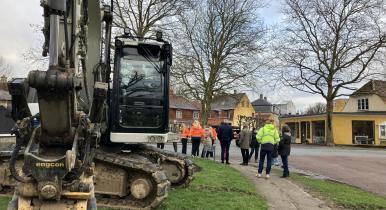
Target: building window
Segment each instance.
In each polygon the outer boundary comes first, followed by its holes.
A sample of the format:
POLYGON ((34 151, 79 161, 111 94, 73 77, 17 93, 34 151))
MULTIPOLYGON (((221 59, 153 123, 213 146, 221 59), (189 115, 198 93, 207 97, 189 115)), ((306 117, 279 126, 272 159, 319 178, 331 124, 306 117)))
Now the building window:
POLYGON ((199 112, 195 111, 193 113, 193 119, 199 119, 199 112))
POLYGON ((217 111, 217 118, 220 118, 221 116, 221 111, 217 111))
POLYGON ((227 113, 227 118, 230 119, 232 114, 231 110, 228 110, 227 113))
POLYGON ((379 135, 381 139, 386 139, 386 123, 384 124, 379 125, 379 135))
POLYGON ((368 99, 366 98, 362 99, 358 99, 358 110, 368 110, 369 108, 369 106, 368 99))
POLYGON ((311 126, 310 122, 307 121, 306 125, 307 127, 307 136, 306 134, 308 140, 309 138, 310 140, 310 136, 311 126))
POLYGON ((182 111, 176 111, 176 119, 182 119, 182 111))

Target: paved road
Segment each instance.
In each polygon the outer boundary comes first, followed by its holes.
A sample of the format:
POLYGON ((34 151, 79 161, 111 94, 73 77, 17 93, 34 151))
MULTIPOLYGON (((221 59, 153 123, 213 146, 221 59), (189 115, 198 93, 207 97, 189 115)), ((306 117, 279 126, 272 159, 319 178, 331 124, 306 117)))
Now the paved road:
MULTIPOLYGON (((386 196, 386 149, 381 149, 342 147, 336 147, 332 148, 328 147, 303 145, 293 145, 289 163, 290 161, 290 167, 301 170, 325 176, 381 195, 386 196)), ((237 164, 241 162, 241 154, 239 149, 232 142, 230 154, 232 164, 237 164)), ((216 149, 216 160, 219 160, 220 156, 220 150, 219 145, 216 149)), ((172 150, 171 145, 167 145, 166 148, 172 150)), ((178 151, 181 152, 181 145, 178 145, 178 151)), ((188 150, 188 154, 190 154, 190 144, 188 150)))

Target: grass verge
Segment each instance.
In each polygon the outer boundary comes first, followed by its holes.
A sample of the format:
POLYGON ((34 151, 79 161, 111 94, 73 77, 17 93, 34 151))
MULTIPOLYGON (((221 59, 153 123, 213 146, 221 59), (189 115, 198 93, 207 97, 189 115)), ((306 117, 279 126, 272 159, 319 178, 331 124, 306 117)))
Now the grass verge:
MULTIPOLYGON (((192 210, 211 209, 215 210, 219 209, 236 210, 253 209, 260 210, 264 210, 268 209, 266 202, 256 191, 254 184, 238 171, 230 166, 214 162, 210 160, 200 159, 198 158, 193 161, 203 169, 195 175, 196 177, 188 188, 179 188, 170 190, 167 200, 156 210, 192 210)), ((8 202, 11 198, 0 197, 0 209, 6 209, 8 202)))
POLYGON ((333 203, 338 206, 346 209, 363 210, 367 209, 369 210, 382 209, 386 209, 386 198, 360 189, 352 186, 337 182, 329 180, 325 180, 315 179, 302 175, 295 173, 291 173, 290 179, 302 185, 305 189, 322 197, 333 203))
POLYGON ((0 209, 7 209, 8 203, 11 199, 11 197, 6 197, 0 196, 0 209))
POLYGON ((238 171, 230 166, 203 159, 194 159, 195 163, 203 169, 197 174, 195 179, 188 188, 181 188, 172 190, 169 194, 168 198, 157 210, 175 209, 184 210, 188 210, 193 209, 197 210, 204 209, 225 209, 229 210, 258 209, 268 209, 266 202, 257 192, 254 184, 238 171))

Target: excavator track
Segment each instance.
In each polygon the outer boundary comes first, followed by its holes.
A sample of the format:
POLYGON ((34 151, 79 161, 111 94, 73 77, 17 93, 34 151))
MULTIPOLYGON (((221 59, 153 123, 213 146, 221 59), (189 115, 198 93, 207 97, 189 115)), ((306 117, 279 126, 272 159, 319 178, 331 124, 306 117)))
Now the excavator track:
POLYGON ((155 163, 158 163, 163 169, 168 179, 173 187, 187 187, 191 182, 194 178, 193 173, 194 175, 194 165, 192 161, 185 155, 178 153, 157 148, 153 146, 149 145, 142 144, 132 151, 135 153, 138 153, 147 157, 155 163))
POLYGON ((145 157, 133 154, 121 154, 109 153, 101 150, 97 150, 94 159, 96 166, 95 176, 96 178, 96 191, 97 202, 99 207, 105 207, 117 209, 152 209, 161 204, 163 200, 167 197, 170 186, 170 183, 167 179, 166 175, 158 165, 151 162, 145 157), (108 195, 98 190, 98 174, 100 175, 101 171, 98 171, 98 167, 103 165, 110 167, 117 167, 126 171, 129 176, 128 184, 128 188, 133 188, 133 183, 137 180, 148 180, 152 186, 150 191, 147 196, 142 199, 138 199, 128 193, 126 196, 108 195))

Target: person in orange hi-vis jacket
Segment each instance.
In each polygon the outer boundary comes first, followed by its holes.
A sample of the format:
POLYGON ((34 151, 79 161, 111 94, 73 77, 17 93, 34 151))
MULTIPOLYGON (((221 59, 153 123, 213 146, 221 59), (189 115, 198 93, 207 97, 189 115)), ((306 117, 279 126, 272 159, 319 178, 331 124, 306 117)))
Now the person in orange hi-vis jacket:
POLYGON ((195 120, 190 130, 190 134, 192 143, 192 156, 199 156, 199 150, 201 139, 204 135, 204 131, 199 122, 200 121, 195 120))
POLYGON ((182 149, 182 153, 185 154, 186 154, 187 149, 187 145, 188 139, 190 135, 190 130, 184 123, 182 124, 181 125, 181 135, 182 149))

